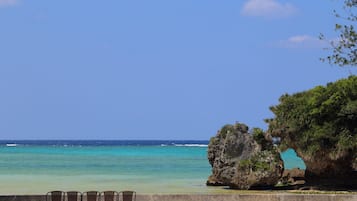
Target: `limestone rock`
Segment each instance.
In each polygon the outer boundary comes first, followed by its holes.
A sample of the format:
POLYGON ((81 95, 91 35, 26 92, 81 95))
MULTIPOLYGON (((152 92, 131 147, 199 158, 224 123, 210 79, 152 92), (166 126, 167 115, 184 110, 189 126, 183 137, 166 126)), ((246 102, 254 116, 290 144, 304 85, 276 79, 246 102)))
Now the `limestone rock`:
POLYGON ((305 178, 308 185, 317 186, 326 186, 347 188, 350 189, 350 188, 357 189, 357 172, 353 166, 353 160, 351 154, 345 154, 346 157, 336 157, 336 159, 327 155, 321 150, 316 153, 312 156, 305 153, 297 149, 296 151, 298 156, 302 158, 306 166, 305 174, 305 178))
POLYGON ((218 180, 217 179, 217 178, 212 175, 210 176, 209 177, 206 183, 207 186, 226 186, 224 183, 218 180))
POLYGON ((286 185, 288 184, 293 185, 297 185, 295 184, 305 182, 305 171, 301 169, 297 168, 295 168, 288 170, 284 170, 281 180, 281 183, 286 185))
POLYGON ((252 187, 269 186, 275 185, 279 180, 283 171, 283 162, 278 153, 272 145, 268 151, 267 149, 263 150, 261 145, 254 140, 252 135, 248 131, 248 126, 238 123, 234 125, 226 125, 218 132, 216 136, 211 138, 208 148, 208 159, 212 167, 212 174, 207 181, 207 185, 223 185, 238 189, 248 189, 252 187))

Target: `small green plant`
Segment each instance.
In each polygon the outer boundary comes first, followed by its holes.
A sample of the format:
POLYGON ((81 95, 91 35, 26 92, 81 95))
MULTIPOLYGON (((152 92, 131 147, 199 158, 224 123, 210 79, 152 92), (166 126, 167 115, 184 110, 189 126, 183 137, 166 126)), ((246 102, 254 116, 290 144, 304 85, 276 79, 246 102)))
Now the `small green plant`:
POLYGON ((220 131, 219 133, 224 139, 227 135, 228 134, 233 133, 234 131, 234 126, 230 124, 226 124, 228 125, 223 126, 220 131))
POLYGON ((255 155, 250 159, 252 164, 252 170, 255 171, 266 171, 270 169, 270 166, 268 162, 263 161, 261 160, 268 157, 266 150, 255 155))
POLYGON ((248 159, 242 160, 240 162, 238 166, 239 169, 241 170, 245 170, 250 169, 253 171, 266 171, 270 169, 270 165, 268 162, 262 161, 263 160, 261 159, 266 157, 266 152, 261 152, 257 154, 248 159))
POLYGON ((252 164, 251 160, 247 159, 243 160, 241 160, 238 166, 239 169, 242 170, 249 169, 251 168, 252 164))
POLYGON ((265 137, 266 134, 265 133, 262 129, 258 128, 253 128, 252 131, 253 138, 260 146, 261 144, 262 150, 271 150, 273 145, 271 141, 268 141, 265 137))
POLYGON ((270 169, 270 165, 266 162, 262 161, 257 161, 253 164, 252 169, 254 171, 266 171, 270 169))

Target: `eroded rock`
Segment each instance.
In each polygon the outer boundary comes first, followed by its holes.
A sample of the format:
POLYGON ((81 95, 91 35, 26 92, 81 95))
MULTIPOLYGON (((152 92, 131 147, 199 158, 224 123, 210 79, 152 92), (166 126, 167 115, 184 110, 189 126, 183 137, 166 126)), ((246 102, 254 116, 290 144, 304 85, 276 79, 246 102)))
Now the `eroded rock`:
POLYGON ((270 143, 264 142, 265 149, 263 151, 261 144, 258 143, 248 131, 248 126, 238 123, 234 125, 226 125, 218 132, 216 136, 211 138, 208 148, 208 159, 212 167, 212 175, 208 178, 207 185, 223 185, 238 189, 248 189, 252 187, 269 186, 275 185, 279 180, 283 171, 283 162, 279 154, 273 146, 266 146, 266 144, 272 144, 270 143))
POLYGON ((284 170, 281 180, 281 183, 285 185, 294 185, 298 184, 305 183, 305 170, 303 170, 299 168, 295 168, 287 170, 289 169, 284 170))

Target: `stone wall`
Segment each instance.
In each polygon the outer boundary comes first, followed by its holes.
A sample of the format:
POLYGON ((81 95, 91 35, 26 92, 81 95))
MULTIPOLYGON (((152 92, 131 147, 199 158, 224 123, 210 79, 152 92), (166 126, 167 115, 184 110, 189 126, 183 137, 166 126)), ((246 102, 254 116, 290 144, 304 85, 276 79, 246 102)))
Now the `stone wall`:
MULTIPOLYGON (((136 201, 357 201, 357 194, 290 194, 281 193, 277 194, 241 194, 221 195, 215 194, 217 195, 137 195, 136 201)), ((45 201, 46 197, 42 195, 22 195, 20 196, 11 195, 7 196, 0 196, 0 201, 45 201)))

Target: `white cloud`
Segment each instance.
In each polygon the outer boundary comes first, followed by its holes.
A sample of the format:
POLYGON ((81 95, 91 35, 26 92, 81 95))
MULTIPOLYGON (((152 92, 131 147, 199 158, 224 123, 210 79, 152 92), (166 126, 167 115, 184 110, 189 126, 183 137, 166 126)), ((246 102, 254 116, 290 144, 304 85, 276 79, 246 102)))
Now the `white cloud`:
POLYGON ((289 16, 293 14, 297 11, 296 7, 289 3, 281 3, 276 0, 248 0, 244 5, 241 14, 247 16, 267 17, 270 18, 285 17, 289 16))
POLYGON ((17 5, 19 3, 18 0, 0 0, 0 7, 3 7, 17 5))
POLYGON ((318 39, 313 37, 312 37, 308 35, 296 35, 298 36, 293 36, 289 38, 288 39, 287 41, 291 43, 303 43, 309 41, 314 41, 318 39))
POLYGON ((323 48, 327 46, 328 45, 328 41, 324 41, 319 39, 318 37, 314 37, 309 35, 295 35, 297 36, 292 36, 285 40, 282 40, 277 43, 278 45, 278 47, 287 48, 323 48))

